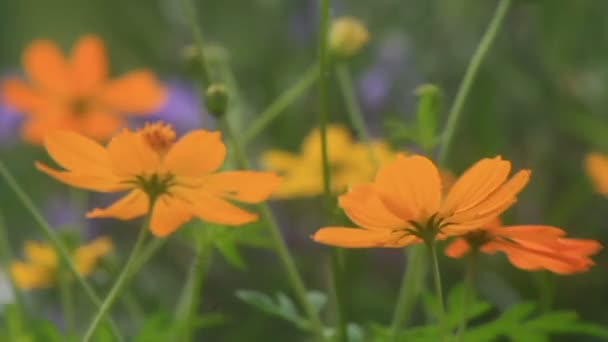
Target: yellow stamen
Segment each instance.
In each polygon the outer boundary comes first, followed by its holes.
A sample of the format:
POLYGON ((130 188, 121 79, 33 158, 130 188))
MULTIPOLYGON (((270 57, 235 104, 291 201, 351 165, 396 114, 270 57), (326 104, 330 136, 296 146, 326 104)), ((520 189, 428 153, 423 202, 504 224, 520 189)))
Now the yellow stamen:
POLYGON ((161 121, 153 123, 146 123, 144 127, 138 130, 137 132, 140 133, 144 140, 152 149, 160 154, 165 154, 173 144, 176 138, 176 134, 171 126, 161 121))

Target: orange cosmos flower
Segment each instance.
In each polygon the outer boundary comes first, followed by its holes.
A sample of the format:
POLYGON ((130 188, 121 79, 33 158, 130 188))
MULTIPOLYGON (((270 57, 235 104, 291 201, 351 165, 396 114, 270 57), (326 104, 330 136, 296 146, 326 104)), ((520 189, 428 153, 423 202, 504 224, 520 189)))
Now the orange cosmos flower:
MULTIPOLYGON (((54 249, 50 246, 43 243, 32 241, 27 241, 24 246, 24 253, 26 258, 26 262, 18 261, 13 261, 11 265, 11 273, 17 287, 26 290, 52 287, 55 282, 60 263, 54 249)), ((89 243, 76 248, 72 254, 72 258, 79 273, 83 276, 87 276, 92 273, 100 258, 110 253, 112 249, 112 241, 107 237, 101 237, 94 240, 89 243)))
POLYGON ((587 155, 585 162, 587 171, 587 172, 593 183, 595 190, 599 193, 605 196, 608 196, 608 155, 597 153, 591 153, 587 155))
POLYGON ((65 57, 54 42, 46 40, 37 40, 31 43, 23 53, 22 64, 29 79, 27 83, 18 79, 8 79, 2 84, 1 93, 3 101, 29 116, 22 129, 23 138, 32 143, 41 143, 45 135, 51 131, 60 129, 76 131, 99 141, 107 139, 125 124, 125 118, 120 114, 134 114, 139 115, 151 113, 161 105, 165 97, 165 92, 153 74, 147 70, 133 71, 113 80, 108 79, 108 62, 104 43, 99 37, 88 35, 79 39, 69 57, 65 57))
POLYGON ((463 234, 492 220, 510 207, 516 200, 516 196, 529 181, 530 170, 523 170, 516 173, 511 179, 507 180, 512 164, 498 157, 491 159, 483 159, 466 171, 453 185, 447 195, 443 199, 440 173, 434 164, 427 158, 420 156, 407 157, 399 154, 396 160, 380 169, 373 183, 354 186, 349 192, 339 197, 339 203, 351 220, 363 228, 329 227, 320 229, 313 237, 315 241, 330 245, 352 248, 387 247, 401 247, 425 240, 463 234))
POLYGON ((37 168, 60 181, 76 187, 102 192, 130 191, 126 196, 105 209, 95 209, 87 214, 88 218, 111 217, 124 220, 132 219, 151 212, 150 228, 155 236, 164 237, 195 216, 205 221, 228 225, 240 225, 257 220, 257 215, 238 208, 226 200, 234 200, 247 203, 258 203, 267 199, 281 180, 275 173, 248 171, 231 171, 214 173, 223 163, 226 151, 219 132, 197 130, 190 132, 174 143, 175 134, 171 127, 162 123, 154 123, 134 132, 126 129, 113 138, 105 148, 94 141, 76 133, 68 131, 51 132, 45 140, 45 147, 53 159, 67 171, 54 170, 41 163, 36 163, 37 168))
POLYGON ((565 232, 559 228, 548 226, 528 225, 501 227, 498 218, 481 228, 469 232, 452 242, 445 250, 446 255, 453 258, 460 258, 472 250, 494 255, 498 251, 505 253, 512 264, 521 269, 530 271, 545 270, 560 274, 570 274, 587 271, 595 263, 589 258, 601 249, 600 243, 594 240, 576 239, 565 238, 565 232))

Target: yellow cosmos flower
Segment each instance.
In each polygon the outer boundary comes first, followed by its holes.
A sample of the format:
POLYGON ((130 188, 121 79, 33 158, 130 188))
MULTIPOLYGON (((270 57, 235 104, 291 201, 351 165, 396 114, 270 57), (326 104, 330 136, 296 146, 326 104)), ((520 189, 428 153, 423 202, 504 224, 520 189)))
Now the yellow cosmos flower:
POLYGON ((587 172, 591 180, 596 191, 604 196, 608 196, 608 155, 597 153, 590 153, 586 158, 585 163, 587 172))
MULTIPOLYGON (((274 197, 281 198, 289 198, 319 195, 323 193, 322 162, 320 135, 320 131, 315 128, 304 140, 300 154, 295 154, 277 150, 266 151, 262 158, 265 165, 270 169, 284 175, 284 180, 276 192, 274 197)), ((372 179, 376 170, 367 146, 363 144, 353 142, 351 135, 346 127, 331 124, 327 129, 328 157, 331 167, 332 191, 337 193, 346 190, 348 186, 369 181, 372 179)), ((372 145, 373 152, 380 165, 394 159, 394 155, 385 143, 376 140, 372 145)))
POLYGON ((53 132, 45 140, 45 146, 50 156, 67 171, 54 170, 41 163, 36 163, 37 168, 60 181, 73 186, 94 191, 105 192, 130 191, 127 195, 106 209, 95 209, 87 214, 88 218, 110 217, 125 220, 136 218, 151 212, 150 228, 154 235, 162 238, 173 232, 181 225, 189 221, 195 216, 205 221, 228 225, 239 225, 255 221, 258 216, 235 206, 227 200, 234 200, 246 203, 258 203, 267 199, 280 182, 280 177, 271 172, 233 171, 214 173, 224 162, 226 151, 219 132, 196 130, 187 134, 175 143, 175 133, 170 126, 160 123, 147 125, 138 131, 124 130, 113 138, 105 148, 94 141, 76 133, 67 131, 53 132))
POLYGON ((463 234, 484 225, 497 217, 511 206, 516 200, 516 196, 528 182, 530 175, 530 170, 521 170, 508 180, 511 169, 511 163, 498 157, 491 159, 483 159, 474 165, 457 180, 446 195, 442 197, 442 187, 440 174, 436 166, 427 158, 420 156, 405 157, 399 154, 394 162, 382 167, 371 184, 361 184, 354 187, 347 193, 339 197, 339 204, 352 221, 363 228, 333 227, 322 228, 312 237, 315 241, 325 244, 350 248, 391 247, 402 247, 425 240, 463 234))
MULTIPOLYGON (((26 262, 16 261, 12 262, 10 269, 13 279, 18 287, 25 290, 45 288, 51 287, 55 282, 60 263, 54 249, 50 246, 44 243, 33 241, 27 241, 24 246, 24 254, 26 262)), ((112 248, 112 241, 107 237, 100 237, 85 245, 78 247, 72 254, 72 259, 75 264, 78 271, 82 276, 87 276, 92 273, 100 259, 111 252, 112 248)))

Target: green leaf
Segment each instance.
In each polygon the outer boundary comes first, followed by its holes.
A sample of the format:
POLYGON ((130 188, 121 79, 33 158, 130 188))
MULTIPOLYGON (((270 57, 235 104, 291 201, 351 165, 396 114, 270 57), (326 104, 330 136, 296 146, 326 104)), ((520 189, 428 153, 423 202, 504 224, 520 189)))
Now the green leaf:
POLYGON ((311 290, 313 291, 308 291, 307 295, 307 299, 312 306, 314 307, 315 311, 316 311, 318 315, 326 304, 328 299, 326 294, 320 291, 319 291, 311 290))
POLYGON ((235 240, 223 236, 217 238, 213 240, 214 245, 230 265, 241 270, 245 270, 247 268, 245 263, 238 250, 238 246, 235 240))
POLYGON ((305 331, 309 331, 311 329, 311 325, 307 318, 301 317, 291 299, 281 292, 276 295, 276 301, 268 295, 252 290, 236 290, 236 296, 244 302, 257 308, 261 311, 281 318, 293 324, 298 328, 305 331))

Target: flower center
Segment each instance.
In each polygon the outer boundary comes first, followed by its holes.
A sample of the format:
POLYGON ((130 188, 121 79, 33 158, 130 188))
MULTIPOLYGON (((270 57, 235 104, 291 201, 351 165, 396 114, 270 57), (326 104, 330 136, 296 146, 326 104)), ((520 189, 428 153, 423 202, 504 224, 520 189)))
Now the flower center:
POLYGON ((77 117, 81 117, 85 115, 90 109, 91 107, 91 103, 89 99, 81 97, 80 97, 71 101, 69 106, 70 106, 73 115, 77 117))
POLYGON ((169 125, 159 121, 155 123, 146 123, 144 127, 137 131, 142 137, 148 146, 158 153, 162 155, 166 154, 170 148, 173 144, 176 138, 176 134, 172 127, 169 125))

